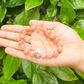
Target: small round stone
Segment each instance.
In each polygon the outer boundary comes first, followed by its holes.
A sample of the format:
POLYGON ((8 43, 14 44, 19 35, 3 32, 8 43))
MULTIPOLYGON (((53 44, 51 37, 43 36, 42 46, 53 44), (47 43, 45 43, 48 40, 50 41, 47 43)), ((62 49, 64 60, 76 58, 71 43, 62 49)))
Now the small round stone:
POLYGON ((35 56, 35 52, 34 51, 30 51, 29 54, 32 58, 33 57, 35 56))
POLYGON ((52 39, 56 38, 55 37, 55 36, 52 32, 50 35, 51 40, 52 39))
POLYGON ((63 47, 59 46, 58 45, 57 50, 60 54, 62 52, 62 48, 63 47))
POLYGON ((23 50, 25 49, 25 45, 23 43, 21 46, 22 51, 23 50))
POLYGON ((27 33, 26 29, 23 29, 22 32, 23 35, 26 35, 27 33))
POLYGON ((63 45, 62 41, 58 41, 58 44, 56 45, 63 47, 63 45))
POLYGON ((53 56, 56 57, 57 57, 59 53, 57 52, 59 51, 55 50, 53 52, 53 56))
POLYGON ((20 45, 24 44, 24 40, 20 40, 19 42, 19 46, 20 45))
POLYGON ((27 32, 30 32, 31 30, 30 26, 27 26, 26 29, 27 32))
POLYGON ((28 52, 30 52, 28 48, 26 48, 24 50, 24 54, 26 55, 30 53, 28 52))
POLYGON ((25 35, 23 34, 20 35, 20 40, 21 40, 25 39, 25 35))
POLYGON ((47 56, 50 60, 53 56, 53 55, 50 51, 48 54, 47 52, 47 56))
POLYGON ((33 26, 32 24, 31 29, 33 32, 36 28, 36 26, 34 25, 33 26))
POLYGON ((47 55, 44 51, 41 55, 41 58, 44 59, 48 56, 47 55))
POLYGON ((57 38, 54 38, 54 42, 57 43, 58 43, 59 39, 60 38, 55 37, 57 38))
POLYGON ((35 57, 39 58, 41 55, 40 53, 35 53, 35 57))

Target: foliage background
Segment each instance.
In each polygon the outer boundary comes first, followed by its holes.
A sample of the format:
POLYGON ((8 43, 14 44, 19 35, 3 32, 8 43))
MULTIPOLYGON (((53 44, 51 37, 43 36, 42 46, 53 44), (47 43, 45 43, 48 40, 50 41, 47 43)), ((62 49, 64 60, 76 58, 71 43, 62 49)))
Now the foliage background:
MULTIPOLYGON (((54 21, 58 21, 63 23, 73 28, 80 36, 84 41, 84 0, 0 0, 0 27, 5 24, 11 24, 16 25, 14 24, 21 25, 28 25, 29 21, 32 19, 39 20, 54 21)), ((74 70, 68 67, 60 67, 62 68, 56 67, 47 67, 38 65, 34 63, 17 58, 15 58, 9 55, 4 52, 4 47, 1 46, 0 49, 0 84, 84 84, 84 74, 76 70, 74 70)))

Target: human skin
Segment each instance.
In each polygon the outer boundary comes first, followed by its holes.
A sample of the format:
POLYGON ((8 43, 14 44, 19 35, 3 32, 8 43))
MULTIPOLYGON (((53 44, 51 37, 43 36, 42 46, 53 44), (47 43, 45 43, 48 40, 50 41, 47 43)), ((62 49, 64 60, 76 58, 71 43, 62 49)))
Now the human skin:
MULTIPOLYGON (((11 55, 11 56, 23 59, 30 61, 31 61, 40 65, 48 66, 61 67, 70 67, 79 71, 83 73, 84 73, 84 67, 83 69, 84 63, 84 42, 75 31, 71 28, 59 22, 40 21, 34 20, 32 20, 29 22, 30 26, 40 26, 42 28, 50 29, 54 31, 56 36, 63 42, 63 49, 62 53, 61 53, 56 57, 50 58, 52 59, 45 58, 45 59, 33 57, 28 56, 30 55, 25 55, 21 49, 18 43, 19 41, 19 37, 21 33, 23 28, 27 26, 15 25, 5 25, 1 27, 0 34, 0 45, 6 47, 5 50, 6 53, 11 55)), ((27 35, 26 34, 25 40, 25 44, 27 48, 35 50, 35 52, 40 52, 38 53, 47 52, 53 52, 57 47, 55 43, 44 34, 42 32, 38 33, 35 32, 31 33, 27 35)))

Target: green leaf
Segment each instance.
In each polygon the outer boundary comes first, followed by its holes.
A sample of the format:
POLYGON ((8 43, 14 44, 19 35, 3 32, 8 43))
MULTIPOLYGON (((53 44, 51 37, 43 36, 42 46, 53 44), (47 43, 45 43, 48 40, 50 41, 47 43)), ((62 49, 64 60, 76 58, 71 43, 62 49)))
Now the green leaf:
POLYGON ((76 21, 72 27, 79 35, 84 41, 84 19, 78 19, 80 20, 76 21))
POLYGON ((75 81, 67 81, 59 80, 59 84, 75 84, 75 81))
POLYGON ((50 0, 51 4, 55 7, 57 3, 59 0, 50 0))
POLYGON ((3 75, 1 78, 0 76, 0 84, 8 84, 14 81, 14 79, 12 78, 7 82, 4 77, 3 75))
POLYGON ((25 74, 30 80, 30 82, 32 78, 34 73, 36 72, 38 65, 31 62, 30 61, 22 60, 22 67, 25 74))
POLYGON ((84 83, 83 83, 79 80, 77 80, 76 79, 75 84, 84 84, 84 83))
POLYGON ((1 23, 5 16, 6 12, 6 8, 5 8, 2 6, 0 6, 0 23, 1 23))
POLYGON ((83 79, 84 79, 84 74, 76 70, 75 70, 78 75, 83 79))
POLYGON ((17 71, 19 66, 20 66, 21 62, 21 59, 12 57, 13 56, 7 55, 6 60, 5 58, 3 70, 4 76, 6 80, 9 80, 13 74, 17 71))
POLYGON ((57 12, 57 8, 52 5, 48 5, 50 6, 47 8, 47 13, 48 17, 54 17, 55 16, 57 12))
POLYGON ((1 0, 5 3, 7 1, 5 0, 1 0))
POLYGON ((52 17, 48 17, 48 14, 44 15, 41 15, 41 20, 50 21, 52 20, 52 17))
POLYGON ((18 6, 23 4, 26 0, 6 0, 6 3, 3 5, 6 7, 13 7, 18 6))
POLYGON ((40 15, 38 9, 36 8, 34 9, 32 9, 27 12, 24 11, 18 15, 15 19, 15 24, 24 25, 28 25, 30 20, 33 19, 37 20, 40 19, 40 15))
POLYGON ((17 80, 11 83, 9 84, 26 84, 28 83, 24 80, 17 80))
POLYGON ((77 11, 76 15, 76 19, 84 19, 84 9, 82 10, 77 11))
POLYGON ((0 60, 3 58, 6 53, 4 52, 4 48, 0 47, 0 60))
POLYGON ((79 9, 84 9, 84 0, 69 0, 69 3, 74 7, 72 8, 79 9))
POLYGON ((33 84, 58 84, 58 82, 56 78, 53 74, 45 72, 46 71, 38 71, 38 72, 34 74, 32 81, 33 84))
POLYGON ((59 78, 65 81, 70 81, 77 80, 78 79, 72 70, 68 67, 60 67, 58 71, 54 70, 54 74, 59 78))
POLYGON ((20 7, 19 5, 19 7, 7 8, 7 12, 6 17, 10 17, 15 16, 21 13, 23 9, 23 7, 20 7))
POLYGON ((69 3, 68 0, 64 0, 60 10, 60 19, 62 23, 68 24, 72 22, 75 18, 76 16, 75 12, 73 8, 69 3))
POLYGON ((43 3, 43 0, 26 0, 25 5, 25 11, 27 11, 32 8, 39 6, 43 3))

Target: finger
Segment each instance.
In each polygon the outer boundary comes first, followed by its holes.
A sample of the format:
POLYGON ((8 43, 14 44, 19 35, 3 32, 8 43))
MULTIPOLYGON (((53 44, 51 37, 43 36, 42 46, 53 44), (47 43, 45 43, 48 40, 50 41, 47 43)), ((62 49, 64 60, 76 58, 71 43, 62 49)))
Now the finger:
MULTIPOLYGON (((29 26, 27 26, 15 25, 3 25, 1 28, 1 30, 6 31, 14 32, 19 33, 21 33, 24 27, 25 28, 29 26)), ((31 35, 31 32, 29 32, 28 35, 31 35)))
POLYGON ((22 51, 18 50, 8 47, 5 49, 5 51, 6 53, 11 55, 11 56, 23 59, 36 63, 40 65, 47 66, 57 66, 55 62, 55 58, 49 59, 45 58, 47 59, 38 58, 34 57, 30 57, 29 55, 25 55, 22 51))
POLYGON ((25 54, 21 51, 8 47, 5 49, 5 51, 6 53, 11 55, 11 56, 23 59, 34 62, 35 63, 42 65, 46 65, 46 59, 42 60, 44 59, 40 59, 35 57, 31 57, 28 55, 23 55, 25 54))
POLYGON ((57 25, 61 23, 57 22, 44 21, 32 20, 29 22, 30 26, 37 25, 35 26, 40 26, 48 29, 52 29, 57 25))
MULTIPOLYGON (((6 47, 11 47, 12 48, 21 50, 21 48, 18 43, 18 42, 13 41, 5 39, 0 38, 0 45, 6 47)), ((27 43, 25 43, 25 46, 30 49, 31 47, 31 45, 27 43)))
MULTIPOLYGON (((20 35, 22 34, 12 32, 4 31, 0 31, 0 37, 2 38, 11 39, 9 40, 19 41, 20 39, 20 35)), ((27 35, 25 37, 25 42, 31 43, 31 37, 27 35)))

